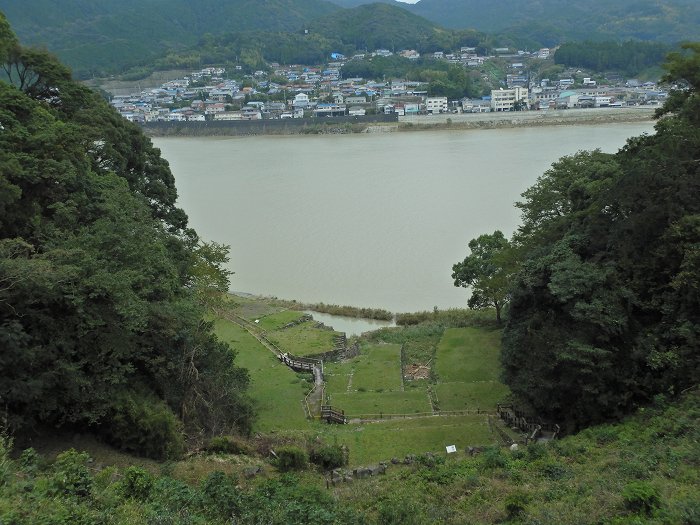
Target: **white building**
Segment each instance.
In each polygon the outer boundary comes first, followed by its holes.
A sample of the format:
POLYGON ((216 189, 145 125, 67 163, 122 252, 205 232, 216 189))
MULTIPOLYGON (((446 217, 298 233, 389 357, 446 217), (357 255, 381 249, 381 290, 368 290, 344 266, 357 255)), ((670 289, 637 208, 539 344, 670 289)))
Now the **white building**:
POLYGON ((301 107, 301 108, 310 106, 309 105, 309 97, 307 94, 303 93, 298 93, 295 97, 293 102, 293 106, 296 107, 301 107))
POLYGON ((433 114, 446 113, 448 109, 448 102, 447 97, 427 97, 426 100, 426 110, 429 114, 433 114))
POLYGON ((516 102, 523 102, 527 105, 528 97, 528 89, 523 87, 516 86, 511 89, 507 89, 491 90, 491 109, 494 111, 512 111, 516 102))

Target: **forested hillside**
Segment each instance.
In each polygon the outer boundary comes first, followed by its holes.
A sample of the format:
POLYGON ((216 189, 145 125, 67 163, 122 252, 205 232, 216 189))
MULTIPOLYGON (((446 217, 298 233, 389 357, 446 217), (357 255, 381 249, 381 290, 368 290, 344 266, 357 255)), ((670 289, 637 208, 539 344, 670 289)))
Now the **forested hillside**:
POLYGON ((300 31, 309 20, 340 10, 338 6, 324 0, 205 0, 194 3, 183 0, 128 0, 124 1, 104 0, 97 2, 78 0, 69 2, 0 0, 0 11, 4 12, 20 39, 27 45, 43 45, 56 54, 82 78, 122 72, 124 68, 149 62, 170 50, 180 50, 194 45, 205 34, 262 30, 275 31, 300 31))
MULTIPOLYGON (((461 46, 474 46, 483 51, 494 43, 487 35, 469 30, 459 31, 445 30, 398 7, 381 4, 373 4, 343 11, 322 17, 308 24, 309 33, 295 32, 265 31, 228 32, 217 35, 204 35, 195 46, 178 52, 174 51, 154 61, 153 65, 159 69, 194 67, 204 63, 238 64, 251 71, 266 67, 267 62, 314 64, 328 60, 332 52, 339 52, 351 56, 358 52, 372 51, 378 48, 397 50, 411 47, 422 53, 452 50, 461 46)), ((405 71, 415 68, 411 60, 394 57, 398 59, 398 69, 405 71)), ((375 68, 383 61, 379 60, 373 64, 353 64, 350 60, 345 67, 375 68)), ((378 76, 398 74, 395 67, 389 67, 384 71, 379 71, 378 76)), ((430 68, 443 68, 446 64, 435 64, 430 68)))
POLYGON ((584 152, 559 160, 525 194, 519 204, 523 222, 512 240, 519 269, 510 287, 511 299, 503 346, 504 377, 514 394, 532 411, 575 428, 617 418, 659 395, 675 395, 697 384, 700 379, 700 92, 700 43, 686 45, 683 53, 672 54, 666 79, 679 84, 660 113, 655 135, 633 138, 619 153, 584 152))
POLYGON ((597 42, 586 41, 566 43, 560 46, 555 53, 555 63, 578 68, 583 68, 594 71, 618 71, 630 76, 634 76, 647 68, 660 66, 668 53, 672 50, 672 46, 655 42, 628 41, 623 43, 617 42, 597 42))
POLYGON ((456 29, 471 28, 491 32, 507 32, 514 35, 528 35, 534 39, 544 40, 548 38, 559 37, 558 43, 568 40, 625 40, 629 39, 654 40, 670 43, 695 39, 700 32, 700 4, 694 0, 673 0, 661 2, 656 0, 620 0, 613 2, 598 0, 582 3, 547 0, 535 2, 522 2, 507 0, 495 3, 482 0, 421 0, 413 5, 407 5, 406 9, 443 26, 456 29))
POLYGON ((47 53, 22 47, 16 40, 5 18, 0 15, 0 60, 4 73, 0 86, 0 354, 0 393, 3 425, 15 435, 50 432, 58 428, 94 431, 121 448, 158 458, 177 456, 184 448, 183 438, 210 435, 221 431, 248 432, 253 416, 246 394, 248 372, 234 365, 234 351, 214 338, 210 324, 203 320, 210 290, 227 290, 227 272, 220 267, 227 259, 226 247, 204 242, 187 225, 187 215, 176 206, 176 185, 167 163, 136 126, 125 121, 95 93, 71 80, 68 69, 47 53))

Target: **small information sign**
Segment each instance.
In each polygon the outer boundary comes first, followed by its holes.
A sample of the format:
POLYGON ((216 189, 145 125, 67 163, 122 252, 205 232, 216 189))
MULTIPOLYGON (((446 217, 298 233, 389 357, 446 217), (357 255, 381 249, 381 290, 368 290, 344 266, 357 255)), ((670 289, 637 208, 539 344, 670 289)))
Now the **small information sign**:
POLYGON ((448 445, 450 446, 446 446, 446 450, 448 454, 451 453, 455 453, 457 450, 455 445, 448 445))

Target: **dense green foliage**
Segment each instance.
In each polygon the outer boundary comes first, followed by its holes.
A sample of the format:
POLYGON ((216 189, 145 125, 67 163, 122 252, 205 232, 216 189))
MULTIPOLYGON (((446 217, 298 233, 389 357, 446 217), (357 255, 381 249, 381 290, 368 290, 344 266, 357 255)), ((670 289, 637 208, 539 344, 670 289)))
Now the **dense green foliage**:
POLYGON ((386 4, 374 4, 362 6, 318 19, 310 24, 311 30, 326 35, 335 35, 346 45, 354 49, 372 51, 379 48, 383 48, 395 51, 408 48, 418 48, 424 51, 449 48, 453 40, 452 31, 443 30, 432 23, 399 7, 386 4))
POLYGON ((577 67, 589 69, 595 71, 617 71, 622 72, 629 76, 634 76, 651 67, 660 67, 663 63, 667 54, 671 51, 671 47, 662 43, 650 42, 628 41, 623 43, 615 42, 597 42, 586 41, 566 43, 559 47, 554 56, 555 63, 571 67, 577 67))
POLYGON ((496 3, 485 3, 480 0, 422 0, 414 5, 407 5, 406 9, 448 28, 475 28, 482 31, 499 31, 505 34, 528 36, 532 41, 550 46, 569 40, 622 40, 633 39, 661 41, 671 43, 697 38, 700 15, 700 5, 694 0, 677 0, 661 2, 654 0, 619 0, 612 2, 597 0, 581 3, 546 0, 535 2, 519 2, 515 0, 506 0, 496 3))
MULTIPOLYGON (((483 52, 494 43, 488 36, 474 31, 446 31, 397 7, 376 4, 333 14, 318 19, 309 25, 309 33, 291 32, 252 31, 204 35, 195 46, 185 50, 175 51, 155 61, 155 66, 160 69, 191 67, 209 63, 238 64, 248 71, 266 68, 266 62, 277 62, 283 64, 318 64, 329 60, 331 53, 339 52, 349 56, 382 48, 393 50, 412 48, 421 53, 452 50, 461 46, 477 47, 483 52)), ((478 74, 470 74, 461 67, 455 67, 444 61, 425 59, 414 61, 398 56, 377 57, 345 62, 342 73, 344 77, 385 78, 399 78, 431 82, 433 95, 445 94, 448 89, 454 90, 454 99, 466 93, 472 95, 477 94, 473 85, 479 78, 478 74)))
POLYGON ((495 308, 497 323, 501 323, 501 311, 509 299, 508 289, 515 265, 510 244, 501 231, 496 230, 493 234, 484 234, 469 242, 470 253, 463 261, 453 265, 453 273, 454 285, 472 289, 468 302, 469 308, 495 308))
POLYGON ((700 44, 686 45, 686 53, 672 55, 666 79, 686 86, 673 94, 660 114, 672 113, 658 122, 655 135, 633 138, 618 153, 584 152, 560 160, 524 193, 520 204, 523 222, 514 239, 520 254, 520 270, 512 284, 509 318, 504 334, 503 355, 504 377, 514 394, 533 411, 574 428, 618 417, 660 393, 675 394, 697 383, 700 376, 698 345, 700 334, 700 162, 700 44))
POLYGON ((475 0, 423 0, 414 5, 386 0, 379 3, 355 0, 339 1, 341 7, 325 0, 237 0, 233 1, 207 0, 194 5, 183 0, 114 1, 107 0, 96 3, 80 0, 65 6, 46 0, 34 1, 27 5, 13 0, 0 0, 0 8, 13 24, 24 42, 47 47, 60 56, 82 78, 124 73, 146 76, 156 62, 162 67, 195 67, 212 63, 259 64, 259 57, 282 63, 321 63, 333 51, 349 54, 382 47, 393 50, 411 47, 423 53, 469 46, 483 46, 485 42, 477 31, 498 32, 487 39, 491 45, 525 49, 554 46, 571 40, 647 40, 673 43, 696 37, 700 23, 700 8, 695 0, 674 0, 662 6, 653 0, 627 0, 610 4, 598 0, 591 5, 564 4, 551 1, 526 3, 511 1, 486 5, 475 0))
POLYGON ((133 0, 121 1, 105 0, 98 2, 81 0, 65 5, 46 0, 33 1, 29 4, 8 0, 0 1, 0 10, 4 12, 23 41, 35 45, 44 45, 56 53, 82 77, 103 76, 107 73, 118 73, 131 66, 151 62, 167 51, 185 49, 196 44, 200 35, 259 30, 272 31, 297 31, 310 20, 339 10, 337 6, 323 0, 305 0, 301 2, 289 0, 235 0, 224 2, 217 0, 204 0, 194 3, 183 0, 133 0))
POLYGON ((311 472, 279 475, 255 456, 246 459, 262 469, 261 479, 245 480, 237 457, 218 456, 208 464, 205 457, 195 457, 168 467, 168 476, 135 465, 122 468, 96 466, 85 453, 68 450, 51 462, 29 448, 12 460, 7 439, 0 440, 0 522, 21 525, 35 523, 145 524, 150 523, 196 524, 242 523, 299 524, 315 523, 416 524, 510 523, 578 525, 584 523, 697 524, 700 520, 700 449, 700 396, 695 390, 672 404, 659 396, 655 404, 618 425, 599 426, 547 445, 535 444, 512 451, 489 446, 473 458, 460 452, 447 458, 441 455, 417 455, 412 466, 390 466, 386 474, 321 489, 325 481, 311 472), (194 470, 199 474, 185 479, 177 474, 194 470))
POLYGON ((212 335, 211 325, 203 320, 206 290, 227 288, 227 273, 220 267, 227 256, 220 246, 201 242, 194 231, 186 228, 187 217, 175 204, 177 196, 174 180, 166 162, 137 127, 124 120, 95 93, 71 80, 68 70, 45 52, 21 47, 14 41, 4 18, 0 17, 2 65, 7 77, 0 84, 0 342, 0 396, 3 401, 3 420, 12 431, 23 432, 34 428, 69 425, 99 429, 110 440, 128 449, 160 458, 182 450, 183 429, 188 434, 250 429, 251 411, 244 394, 248 379, 247 372, 233 365, 234 353, 212 335))

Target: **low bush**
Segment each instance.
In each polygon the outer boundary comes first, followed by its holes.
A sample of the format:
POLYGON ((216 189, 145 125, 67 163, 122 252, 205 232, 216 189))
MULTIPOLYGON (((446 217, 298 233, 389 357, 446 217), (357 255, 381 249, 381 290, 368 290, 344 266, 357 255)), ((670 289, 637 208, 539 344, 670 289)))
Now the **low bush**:
POLYGON ((150 496, 153 485, 153 477, 143 468, 135 466, 130 466, 124 471, 124 475, 119 484, 119 491, 125 499, 133 499, 141 501, 147 500, 150 496))
POLYGON ((510 521, 517 518, 524 513, 531 498, 526 494, 522 492, 515 492, 508 496, 505 501, 505 510, 510 521))
POLYGON ((243 441, 232 436, 217 436, 210 439, 206 446, 206 450, 209 452, 229 454, 244 455, 250 454, 252 452, 249 446, 243 441))
POLYGON ((277 462, 277 466, 280 471, 285 472, 296 470, 302 470, 308 466, 308 455, 304 450, 298 447, 288 446, 279 449, 276 453, 278 458, 277 462))
POLYGON ((119 396, 114 402, 108 415, 100 426, 100 430, 105 439, 120 449, 153 459, 159 460, 179 458, 184 451, 184 439, 181 422, 164 402, 152 395, 130 391, 119 396))
POLYGON ((659 507, 660 503, 660 495, 657 489, 646 481, 633 481, 625 486, 622 493, 623 500, 626 508, 634 512, 648 514, 659 507))
POLYGON ((72 449, 58 455, 53 466, 52 484, 56 493, 65 496, 71 496, 86 497, 91 494, 92 486, 92 478, 86 462, 90 459, 87 453, 80 453, 72 449))
POLYGON ((202 495, 204 507, 209 515, 229 520, 240 510, 242 501, 240 492, 236 487, 236 479, 220 471, 215 471, 210 474, 202 483, 200 491, 202 495))
POLYGON ((330 470, 344 466, 348 464, 349 456, 347 447, 335 444, 331 445, 323 444, 312 446, 309 456, 310 462, 326 470, 330 470))

